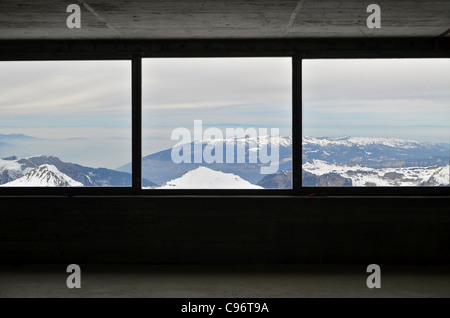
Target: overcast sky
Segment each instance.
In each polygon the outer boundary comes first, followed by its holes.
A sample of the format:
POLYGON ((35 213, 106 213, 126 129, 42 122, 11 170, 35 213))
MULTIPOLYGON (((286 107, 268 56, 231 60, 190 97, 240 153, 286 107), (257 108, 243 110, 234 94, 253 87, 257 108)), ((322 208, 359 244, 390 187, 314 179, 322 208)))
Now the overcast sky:
POLYGON ((23 134, 41 139, 0 146, 0 157, 18 155, 19 157, 37 155, 54 155, 62 160, 94 167, 102 167, 115 168, 131 160, 131 61, 50 61, 42 62, 34 61, 32 62, 0 62, 0 134, 23 134))
MULTIPOLYGON (((24 134, 43 139, 26 143, 0 144, 0 156, 53 155, 67 161, 95 167, 115 168, 131 161, 131 61, 48 61, 44 62, 0 62, 0 134, 24 134)), ((304 60, 303 65, 303 134, 313 136, 367 136, 408 138, 438 142, 448 142, 450 137, 450 59, 428 60, 304 60)), ((143 154, 146 155, 169 147, 177 142, 169 139, 174 128, 184 127, 192 130, 194 120, 203 120, 204 127, 233 128, 237 127, 280 128, 280 135, 291 135, 291 58, 227 58, 221 59, 165 58, 167 59, 143 59, 143 154)))
POLYGON ((193 131, 194 120, 202 120, 204 128, 215 127, 221 129, 241 127, 268 128, 278 128, 281 135, 292 135, 291 96, 292 87, 291 58, 168 58, 164 59, 143 59, 143 154, 146 155, 173 146, 177 141, 171 141, 171 134, 173 129, 183 127, 193 131))
POLYGON ((316 137, 329 136, 357 136, 396 137, 435 142, 449 142, 450 136, 450 59, 410 59, 354 60, 303 60, 303 134, 316 137))

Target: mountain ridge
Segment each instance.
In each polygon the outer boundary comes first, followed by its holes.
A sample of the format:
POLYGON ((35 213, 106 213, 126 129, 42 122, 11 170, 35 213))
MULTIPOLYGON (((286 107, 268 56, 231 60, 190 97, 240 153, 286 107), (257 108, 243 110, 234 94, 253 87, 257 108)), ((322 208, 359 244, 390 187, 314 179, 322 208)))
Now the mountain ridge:
MULTIPOLYGON (((64 162, 58 158, 53 156, 40 155, 38 156, 32 156, 24 158, 18 158, 15 155, 7 158, 17 158, 14 160, 0 160, 0 184, 4 184, 15 180, 22 177, 30 171, 35 168, 46 164, 54 166, 59 171, 74 180, 81 183, 85 186, 90 187, 115 186, 131 186, 131 174, 104 168, 92 168, 83 166, 76 164, 64 162)), ((144 186, 155 186, 157 185, 144 178, 143 182, 144 186)))
POLYGON ((52 165, 44 164, 33 169, 28 172, 22 177, 1 185, 5 187, 23 187, 34 186, 39 187, 43 186, 52 187, 83 187, 83 184, 74 180, 65 174, 60 172, 56 167, 52 165))
MULTIPOLYGON (((194 156, 195 152, 201 145, 201 151, 204 152, 205 147, 209 145, 209 140, 195 141, 185 145, 190 145, 190 163, 184 163, 177 164, 173 162, 171 157, 172 147, 143 157, 142 162, 142 172, 144 177, 160 185, 170 180, 175 179, 181 176, 187 171, 193 170, 201 166, 204 166, 216 171, 221 171, 225 173, 232 173, 254 184, 260 181, 265 175, 260 173, 261 167, 270 165, 262 163, 259 155, 261 151, 266 151, 270 154, 272 141, 279 146, 279 170, 287 170, 292 169, 292 137, 274 136, 270 138, 267 136, 261 136, 257 138, 234 138, 214 140, 213 143, 222 143, 223 147, 223 163, 206 163, 202 158, 202 162, 194 163, 194 156), (232 144, 234 151, 232 163, 226 163, 226 146, 232 144), (257 150, 257 163, 250 163, 251 153, 257 150), (244 153, 240 156, 237 151, 238 144, 244 147, 244 153)), ((131 172, 131 164, 130 163, 116 169, 120 171, 131 172)), ((183 144, 175 148, 181 150, 183 144)))

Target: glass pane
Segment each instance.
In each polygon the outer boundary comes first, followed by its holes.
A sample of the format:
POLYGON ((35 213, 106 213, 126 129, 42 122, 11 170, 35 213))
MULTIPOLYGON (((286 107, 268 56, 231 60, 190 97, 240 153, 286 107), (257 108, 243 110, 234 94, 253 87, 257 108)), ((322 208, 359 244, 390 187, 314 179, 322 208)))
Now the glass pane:
POLYGON ((114 186, 131 186, 131 174, 117 171, 116 168, 131 161, 131 61, 28 61, 26 62, 0 62, 0 185, 4 187, 22 186, 91 187, 114 186))
POLYGON ((450 59, 383 59, 359 60, 303 60, 303 113, 302 186, 359 186, 363 187, 386 186, 449 186, 450 99, 450 59))
POLYGON ((292 187, 292 145, 291 58, 168 58, 164 59, 144 59, 143 64, 143 188, 182 189, 288 189, 292 187))

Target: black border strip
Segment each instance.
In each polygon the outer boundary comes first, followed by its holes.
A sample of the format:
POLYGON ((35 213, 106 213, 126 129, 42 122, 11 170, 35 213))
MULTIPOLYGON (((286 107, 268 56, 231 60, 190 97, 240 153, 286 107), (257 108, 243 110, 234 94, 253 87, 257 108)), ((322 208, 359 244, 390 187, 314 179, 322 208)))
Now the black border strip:
POLYGON ((132 58, 132 163, 132 188, 134 193, 138 193, 141 188, 142 180, 142 61, 141 57, 137 56, 132 58))
POLYGON ((293 187, 296 194, 300 194, 302 190, 302 168, 301 170, 302 162, 302 59, 297 56, 293 56, 292 67, 292 93, 293 95, 292 102, 292 166, 293 172, 292 177, 293 187))

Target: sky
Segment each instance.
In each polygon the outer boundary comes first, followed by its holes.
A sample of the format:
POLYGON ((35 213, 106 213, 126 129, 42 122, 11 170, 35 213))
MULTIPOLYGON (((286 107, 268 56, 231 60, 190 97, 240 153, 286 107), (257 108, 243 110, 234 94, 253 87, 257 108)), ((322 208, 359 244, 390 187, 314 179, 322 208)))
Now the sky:
MULTIPOLYGON (((131 61, 34 61, 30 62, 0 62, 0 134, 24 134, 38 139, 6 144, 0 139, 0 158, 15 155, 22 157, 40 154, 58 156, 61 160, 93 167, 104 167, 114 169, 131 161, 131 61)), ((450 142, 450 59, 416 60, 392 60, 303 60, 303 134, 310 136, 358 136, 395 137, 436 142, 450 142)), ((143 60, 143 156, 172 147, 178 140, 171 140, 172 130, 181 127, 193 129, 194 120, 202 120, 204 127, 231 128, 278 128, 283 136, 292 135, 292 89, 291 58, 156 58, 143 60)))
POLYGON ((316 137, 337 136, 394 137, 433 142, 450 142, 450 59, 382 59, 372 60, 342 59, 338 60, 303 60, 303 113, 303 135, 316 137))
POLYGON ((0 134, 24 134, 38 139, 11 142, 6 145, 0 145, 0 157, 15 155, 22 157, 40 155, 54 155, 65 161, 95 167, 115 168, 131 161, 131 61, 27 61, 25 62, 0 62, 0 134))
POLYGON ((281 136, 292 136, 292 85, 291 58, 170 58, 154 59, 143 59, 143 155, 147 155, 173 146, 177 141, 171 141, 171 134, 174 129, 181 127, 189 129, 193 137, 194 120, 202 120, 203 128, 214 127, 221 129, 225 135, 225 128, 265 128, 269 129, 278 128, 281 136))

